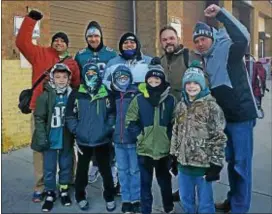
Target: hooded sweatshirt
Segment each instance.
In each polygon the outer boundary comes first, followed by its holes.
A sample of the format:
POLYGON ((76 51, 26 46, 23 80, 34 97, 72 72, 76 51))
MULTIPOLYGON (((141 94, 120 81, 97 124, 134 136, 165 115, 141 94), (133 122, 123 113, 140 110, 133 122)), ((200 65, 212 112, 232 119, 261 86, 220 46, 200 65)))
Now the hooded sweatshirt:
MULTIPOLYGON (((65 116, 66 124, 70 132, 74 134, 76 137, 77 144, 84 146, 90 147, 94 147, 111 142, 110 139, 113 132, 113 127, 115 120, 115 108, 113 100, 106 88, 103 84, 96 90, 92 93, 89 92, 84 79, 78 90, 74 90, 69 97, 66 109, 66 114, 65 116)), ((88 73, 88 69, 83 69, 84 72, 83 77, 87 71, 88 73)))
POLYGON ((148 71, 148 66, 150 63, 152 58, 143 54, 141 51, 141 46, 140 42, 135 34, 128 32, 123 35, 120 40, 119 44, 119 48, 120 54, 114 58, 109 61, 107 65, 105 70, 105 74, 103 79, 103 83, 106 85, 109 90, 111 90, 110 85, 112 77, 112 74, 119 65, 125 65, 129 67, 131 71, 133 79, 132 85, 133 83, 137 84, 145 82, 145 76, 148 71), (124 38, 126 38, 130 35, 136 38, 136 45, 137 43, 136 52, 134 58, 130 59, 125 58, 123 54, 122 44, 125 42, 124 38))
POLYGON ((95 21, 92 21, 87 25, 86 30, 84 36, 85 39, 87 44, 87 47, 77 52, 75 59, 79 66, 81 75, 81 83, 83 83, 83 68, 86 63, 90 63, 91 62, 96 63, 100 70, 100 74, 103 78, 105 67, 109 60, 117 56, 117 53, 112 49, 104 45, 103 40, 103 35, 102 30, 99 24, 95 21), (98 47, 95 49, 90 46, 87 41, 86 35, 87 31, 92 27, 93 27, 97 28, 100 32, 101 36, 101 41, 98 47))

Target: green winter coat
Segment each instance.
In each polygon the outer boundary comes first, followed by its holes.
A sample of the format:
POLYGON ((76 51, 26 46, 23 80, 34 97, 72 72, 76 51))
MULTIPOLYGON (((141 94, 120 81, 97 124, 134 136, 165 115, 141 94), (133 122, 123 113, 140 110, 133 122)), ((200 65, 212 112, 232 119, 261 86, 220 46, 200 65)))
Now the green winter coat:
MULTIPOLYGON (((135 124, 139 124, 141 131, 137 138, 137 155, 148 156, 154 159, 154 160, 158 160, 169 155, 170 147, 170 142, 172 131, 172 117, 176 102, 174 96, 170 95, 169 92, 170 87, 168 87, 162 95, 158 106, 154 107, 149 102, 146 98, 149 96, 145 83, 141 83, 139 86, 139 91, 142 93, 138 95, 131 101, 126 116, 126 125, 128 128, 129 133, 130 131, 130 127, 133 123, 135 124)), ((130 134, 132 135, 132 131, 130 134)))
MULTIPOLYGON (((54 89, 47 83, 44 87, 44 92, 37 98, 35 112, 34 110, 35 125, 35 129, 32 138, 31 147, 34 151, 41 152, 48 150, 50 147, 49 136, 51 125, 51 123, 54 106, 56 99, 56 93, 54 89)), ((73 136, 68 130, 65 125, 63 128, 63 149, 69 149, 73 148, 74 137, 73 136)), ((71 90, 71 88, 69 88, 68 92, 68 96, 70 94, 71 90)))

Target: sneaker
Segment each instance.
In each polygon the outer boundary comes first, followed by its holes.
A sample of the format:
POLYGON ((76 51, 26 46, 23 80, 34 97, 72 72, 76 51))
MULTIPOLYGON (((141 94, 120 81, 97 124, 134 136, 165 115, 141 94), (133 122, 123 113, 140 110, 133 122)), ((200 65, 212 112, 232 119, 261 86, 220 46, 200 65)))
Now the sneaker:
POLYGON ((124 202, 123 204, 122 202, 122 208, 121 209, 122 213, 124 213, 128 214, 133 212, 133 206, 132 208, 133 205, 132 204, 128 202, 124 202))
POLYGON ((32 200, 34 203, 38 203, 42 201, 43 201, 45 194, 45 192, 34 191, 32 198, 32 200))
POLYGON ((75 196, 76 201, 78 205, 81 210, 85 211, 89 209, 89 204, 86 198, 86 193, 84 192, 82 193, 76 193, 75 196))
POLYGON ((222 212, 228 213, 231 209, 230 202, 227 200, 226 200, 222 203, 216 203, 215 205, 215 209, 219 211, 224 211, 222 212))
POLYGON ((114 194, 117 196, 121 196, 120 188, 120 184, 118 181, 116 185, 114 188, 114 194))
POLYGON ((115 210, 116 206, 116 205, 115 201, 110 201, 112 202, 106 202, 106 208, 108 212, 111 212, 115 210))
POLYGON ((62 205, 65 206, 70 206, 72 203, 69 193, 68 185, 60 185, 60 191, 59 193, 62 205))
POLYGON ((174 202, 179 202, 180 200, 179 191, 177 190, 176 192, 172 193, 173 201, 174 202))
POLYGON ((79 207, 82 211, 85 211, 89 209, 89 204, 87 200, 80 200, 82 201, 78 201, 77 203, 79 207))
POLYGON ((139 213, 141 213, 141 209, 140 202, 135 202, 131 204, 132 206, 132 212, 136 214, 139 213))
POLYGON ((97 166, 92 166, 90 171, 89 176, 88 182, 91 183, 95 183, 100 175, 99 171, 97 166))
POLYGON ((42 211, 45 212, 50 212, 52 210, 54 203, 56 199, 56 195, 55 192, 51 191, 48 191, 46 192, 45 201, 42 207, 42 211))
POLYGON ((171 212, 165 212, 168 214, 174 214, 175 212, 174 208, 173 210, 169 211, 171 212))

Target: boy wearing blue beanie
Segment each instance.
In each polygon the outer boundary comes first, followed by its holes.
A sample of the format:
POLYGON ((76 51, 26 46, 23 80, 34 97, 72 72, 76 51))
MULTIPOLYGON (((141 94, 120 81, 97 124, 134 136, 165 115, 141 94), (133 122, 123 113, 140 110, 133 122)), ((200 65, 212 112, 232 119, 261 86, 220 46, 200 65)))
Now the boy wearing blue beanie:
POLYGON ((175 119, 172 134, 170 153, 177 161, 178 165, 179 187, 179 192, 181 200, 185 213, 215 213, 215 210, 213 198, 212 181, 219 180, 219 174, 223 166, 224 151, 225 143, 227 139, 224 133, 225 123, 224 115, 221 109, 217 104, 215 99, 210 95, 210 91, 206 85, 204 74, 198 61, 194 61, 190 67, 185 72, 182 82, 182 92, 183 98, 177 105, 175 112, 175 119), (195 198, 196 190, 198 197, 198 211, 195 207, 195 198))

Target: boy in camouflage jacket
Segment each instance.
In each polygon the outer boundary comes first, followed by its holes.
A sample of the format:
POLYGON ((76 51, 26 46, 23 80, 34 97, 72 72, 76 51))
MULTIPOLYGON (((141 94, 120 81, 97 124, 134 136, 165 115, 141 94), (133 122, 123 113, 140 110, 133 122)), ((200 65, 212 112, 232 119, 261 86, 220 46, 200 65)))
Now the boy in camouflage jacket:
POLYGON ((206 85, 203 71, 198 65, 198 61, 194 62, 185 72, 182 82, 182 90, 183 100, 178 103, 175 112, 175 119, 172 134, 170 153, 175 157, 178 163, 179 179, 179 189, 181 201, 186 213, 196 213, 195 204, 195 187, 198 195, 198 213, 215 213, 213 197, 212 182, 219 179, 219 174, 223 166, 224 153, 224 149, 227 139, 224 133, 225 123, 224 115, 221 109, 217 104, 215 99, 210 95, 210 91, 206 85))

